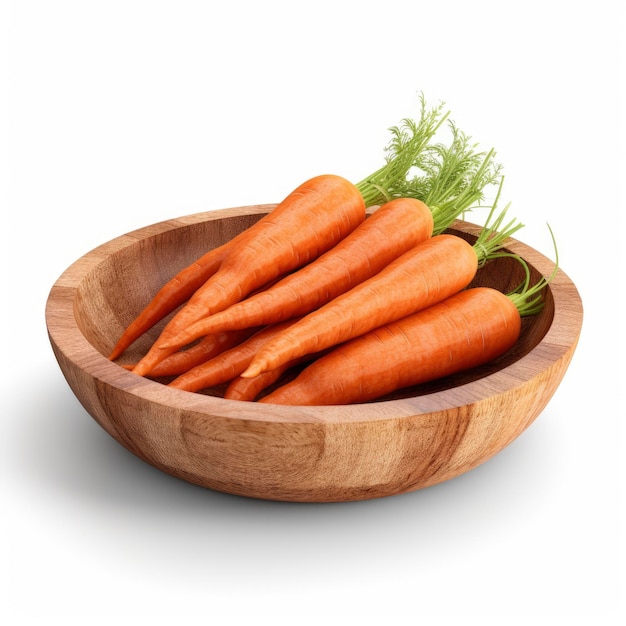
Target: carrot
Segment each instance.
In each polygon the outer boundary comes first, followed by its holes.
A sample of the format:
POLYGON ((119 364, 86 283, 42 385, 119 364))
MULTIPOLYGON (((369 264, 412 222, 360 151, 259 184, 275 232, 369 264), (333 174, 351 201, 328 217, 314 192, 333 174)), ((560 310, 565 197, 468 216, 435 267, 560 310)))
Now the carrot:
POLYGON ((486 363, 502 355, 516 343, 520 335, 522 318, 540 313, 544 305, 542 291, 558 271, 558 252, 553 274, 547 278, 543 277, 534 285, 530 287, 530 273, 527 263, 515 254, 502 253, 517 258, 525 268, 526 278, 516 290, 506 295, 491 287, 475 287, 458 292, 445 300, 355 338, 328 352, 306 368, 293 380, 275 390, 259 401, 265 403, 299 405, 323 405, 365 402, 377 399, 402 388, 423 383, 457 373, 486 363))
POLYGON ((135 340, 183 303, 212 275, 217 271, 232 241, 208 252, 196 261, 179 272, 162 286, 152 299, 125 329, 107 358, 115 361, 135 340))
POLYGON ((505 295, 495 289, 479 287, 462 291, 441 302, 405 318, 378 328, 339 347, 310 365, 297 378, 274 391, 259 401, 266 403, 300 405, 323 405, 356 403, 369 401, 401 388, 421 383, 474 367, 500 356, 517 342, 521 327, 520 316, 513 302, 505 295))
POLYGON ((229 384, 224 393, 224 399, 244 401, 254 401, 262 391, 279 380, 285 372, 313 358, 304 357, 290 362, 285 363, 278 367, 253 378, 246 378, 239 376, 235 377, 229 384))
POLYGON ((243 378, 239 375, 231 381, 224 392, 224 399, 243 401, 254 401, 261 391, 278 380, 283 374, 285 370, 289 368, 290 364, 285 365, 252 378, 243 378))
POLYGON ((327 251, 365 220, 365 203, 358 189, 344 178, 334 175, 320 175, 305 182, 288 195, 265 219, 250 227, 242 244, 231 248, 215 274, 194 293, 187 303, 168 323, 157 340, 132 371, 146 376, 157 364, 177 349, 165 346, 176 334, 195 321, 228 307, 275 278, 300 267, 327 251))
MULTIPOLYGON (((177 376, 182 374, 246 340, 259 328, 251 328, 242 330, 216 333, 203 337, 201 341, 186 349, 174 352, 158 364, 151 372, 150 377, 162 377, 177 376)), ((136 364, 122 366, 132 371, 136 364)))
POLYGON ((182 374, 170 382, 168 386, 188 391, 199 391, 206 388, 229 382, 240 374, 248 365, 257 351, 269 340, 293 324, 296 320, 292 320, 260 329, 246 340, 182 374))
POLYGON ((274 323, 308 313, 374 275, 395 259, 415 245, 431 236, 433 227, 433 219, 429 208, 417 199, 405 198, 392 200, 380 207, 351 233, 330 250, 300 270, 287 276, 268 289, 262 291, 222 311, 198 321, 185 329, 170 341, 166 346, 179 348, 202 336, 220 331, 245 328, 274 323))
POLYGON ((497 197, 486 223, 473 246, 457 235, 447 234, 437 235, 418 244, 392 262, 376 275, 310 313, 261 349, 246 370, 242 373, 241 377, 254 377, 283 363, 308 354, 324 350, 445 299, 469 285, 479 266, 498 253, 509 235, 523 226, 513 220, 500 232, 496 231, 504 219, 508 205, 491 225, 490 221, 497 204, 497 197))
POLYGON ((242 377, 253 377, 301 356, 331 347, 439 301, 466 287, 475 276, 478 266, 476 253, 470 244, 456 235, 442 234, 420 243, 391 263, 379 273, 307 315, 299 322, 266 345, 255 357, 248 368, 242 373, 242 377))

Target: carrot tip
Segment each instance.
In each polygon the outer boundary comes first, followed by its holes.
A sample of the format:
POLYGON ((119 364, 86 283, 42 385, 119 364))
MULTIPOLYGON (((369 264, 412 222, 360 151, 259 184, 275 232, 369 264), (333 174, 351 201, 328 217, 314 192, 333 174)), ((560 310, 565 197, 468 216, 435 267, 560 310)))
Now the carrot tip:
POLYGON ((247 369, 243 371, 240 375, 242 378, 253 378, 261 374, 262 372, 260 367, 255 366, 251 365, 247 369))
POLYGON ((172 339, 157 344, 157 347, 164 350, 177 350, 185 346, 189 342, 185 341, 178 341, 176 337, 172 339))
POLYGON ((137 363, 130 371, 131 371, 136 374, 141 376, 145 376, 150 372, 152 368, 146 364, 141 363, 137 363))

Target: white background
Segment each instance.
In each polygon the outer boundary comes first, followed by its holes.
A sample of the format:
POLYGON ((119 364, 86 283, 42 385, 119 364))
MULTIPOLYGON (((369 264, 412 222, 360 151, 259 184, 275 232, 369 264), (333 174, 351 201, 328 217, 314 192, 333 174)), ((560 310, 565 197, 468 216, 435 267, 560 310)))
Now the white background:
POLYGON ((383 1, 250 2, 24 0, 2 4, 4 72, 2 243, 2 480, 0 616, 10 625, 63 617, 65 624, 172 622, 189 618, 217 624, 244 622, 304 623, 324 617, 328 623, 439 623, 502 624, 619 624, 624 616, 624 418, 623 315, 624 111, 624 11, 620 2, 455 2, 383 1), (303 505, 255 501, 207 491, 167 476, 131 456, 96 425, 71 394, 52 355, 45 330, 44 307, 50 286, 69 264, 98 244, 136 228, 176 216, 219 208, 278 201, 309 176, 331 171, 357 181, 381 165, 389 127, 417 114, 420 90, 431 104, 444 100, 455 122, 484 148, 495 147, 506 172, 504 195, 526 227, 518 238, 554 257, 546 221, 556 233, 562 267, 579 287, 586 309, 580 344, 565 379, 545 411, 525 434, 492 460, 462 477, 423 491, 382 500, 334 505, 303 505))

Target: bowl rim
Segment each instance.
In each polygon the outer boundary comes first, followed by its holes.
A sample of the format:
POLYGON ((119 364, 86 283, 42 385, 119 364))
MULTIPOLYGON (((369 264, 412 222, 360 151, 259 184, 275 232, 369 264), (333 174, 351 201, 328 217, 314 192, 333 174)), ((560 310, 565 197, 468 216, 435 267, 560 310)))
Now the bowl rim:
MULTIPOLYGON (((542 340, 521 358, 499 370, 473 381, 451 388, 413 397, 346 405, 312 406, 287 406, 232 400, 170 388, 163 384, 137 375, 111 361, 94 347, 81 332, 74 315, 75 299, 81 282, 110 255, 137 244, 143 239, 200 223, 240 216, 261 214, 270 211, 277 204, 259 204, 200 212, 162 221, 128 232, 96 247, 73 262, 53 284, 47 299, 45 316, 49 338, 53 346, 75 365, 104 385, 110 385, 150 402, 208 415, 255 421, 319 423, 362 422, 394 419, 422 414, 427 415, 461 407, 516 388, 530 381, 542 372, 554 366, 575 349, 581 331, 583 311, 579 292, 567 274, 559 267, 549 287, 554 301, 554 317, 542 340)), ((516 239, 510 237, 505 248, 524 258, 546 278, 553 273, 555 263, 536 250, 516 239)), ((475 235, 482 227, 458 219, 452 227, 475 235)))

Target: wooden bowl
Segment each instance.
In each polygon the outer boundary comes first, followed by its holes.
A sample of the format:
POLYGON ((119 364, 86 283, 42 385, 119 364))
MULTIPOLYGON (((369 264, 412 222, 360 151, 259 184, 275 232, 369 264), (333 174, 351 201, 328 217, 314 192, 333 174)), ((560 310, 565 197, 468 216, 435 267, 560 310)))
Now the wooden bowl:
MULTIPOLYGON (((259 205, 195 214, 151 225, 107 242, 76 261, 59 278, 51 289, 46 308, 46 321, 52 348, 67 382, 86 410, 111 436, 137 456, 168 474, 211 489, 261 499, 308 502, 361 500, 409 492, 456 477, 492 457, 519 436, 543 410, 565 374, 577 344, 582 322, 582 304, 576 287, 560 269, 546 292, 546 305, 541 315, 525 320, 520 340, 506 355, 483 367, 430 384, 404 390, 380 401, 349 406, 293 407, 224 400, 218 392, 188 393, 133 374, 106 357, 122 331, 168 278, 212 247, 224 243, 276 205, 259 205)), ((517 286, 521 278, 520 263, 505 258, 491 263, 477 274, 476 284, 490 285, 506 291, 517 286)), ((554 263, 520 241, 512 240, 508 248, 527 260, 535 278, 552 274, 554 263)), ((158 325, 123 356, 129 362, 137 360, 161 329, 158 325)), ((472 241, 480 227, 460 221, 450 230, 472 241)))

